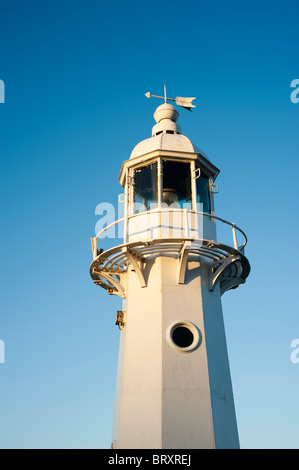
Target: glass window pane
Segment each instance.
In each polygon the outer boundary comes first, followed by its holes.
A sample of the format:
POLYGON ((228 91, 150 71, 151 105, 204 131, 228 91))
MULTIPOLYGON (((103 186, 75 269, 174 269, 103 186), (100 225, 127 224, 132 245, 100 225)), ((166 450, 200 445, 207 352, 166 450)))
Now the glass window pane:
POLYGON ((173 204, 177 207, 191 207, 191 178, 190 163, 178 162, 164 160, 163 163, 163 201, 162 199, 163 206, 169 206, 173 204))
POLYGON ((197 197, 197 201, 198 209, 201 212, 210 213, 210 206, 209 185, 209 178, 203 174, 201 174, 196 180, 197 197))
POLYGON ((157 207, 158 203, 157 176, 157 163, 155 163, 136 169, 134 173, 134 213, 145 211, 157 207))

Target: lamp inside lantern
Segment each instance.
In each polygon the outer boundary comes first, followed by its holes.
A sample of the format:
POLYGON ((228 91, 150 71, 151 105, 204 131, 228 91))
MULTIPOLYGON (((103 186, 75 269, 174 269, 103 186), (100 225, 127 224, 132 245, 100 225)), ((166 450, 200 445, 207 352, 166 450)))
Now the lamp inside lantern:
POLYGON ((164 188, 166 189, 163 189, 163 204, 170 206, 173 204, 178 204, 178 193, 176 190, 168 188, 164 188))

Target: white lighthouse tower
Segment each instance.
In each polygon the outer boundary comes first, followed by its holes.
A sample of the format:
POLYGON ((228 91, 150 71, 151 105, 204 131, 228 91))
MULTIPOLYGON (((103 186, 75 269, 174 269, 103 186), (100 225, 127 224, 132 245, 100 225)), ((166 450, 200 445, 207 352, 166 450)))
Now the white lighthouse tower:
MULTIPOLYGON (((152 130, 152 136, 136 145, 129 159, 122 163, 119 180, 124 189, 124 217, 114 223, 124 225, 124 243, 105 251, 99 250, 98 243, 107 227, 92 239, 93 259, 90 270, 94 283, 123 299, 122 310, 118 311, 116 321, 120 328, 120 344, 112 447, 118 449, 182 449, 239 448, 239 442, 222 312, 221 297, 223 293, 244 283, 250 271, 249 263, 244 254, 246 235, 236 225, 216 216, 214 205, 215 180, 219 172, 202 151, 183 135, 177 121, 180 114, 165 95, 165 102, 158 107, 154 115, 156 122, 152 130), (231 243, 224 242, 215 235, 224 226, 230 234, 231 243)), ((188 107, 186 99, 178 98, 177 104, 188 107)))

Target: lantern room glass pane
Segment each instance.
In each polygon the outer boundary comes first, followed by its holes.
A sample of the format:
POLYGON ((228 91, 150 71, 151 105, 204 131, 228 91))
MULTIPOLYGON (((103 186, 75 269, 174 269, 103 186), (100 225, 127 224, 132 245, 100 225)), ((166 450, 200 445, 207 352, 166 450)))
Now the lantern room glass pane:
POLYGON ((157 161, 155 163, 136 169, 134 173, 134 212, 136 213, 145 211, 157 207, 158 203, 157 161))
POLYGON ((163 160, 163 187, 162 206, 169 206, 185 208, 191 208, 192 204, 191 191, 191 172, 190 163, 178 162, 163 160))
POLYGON ((205 213, 210 213, 211 211, 210 203, 209 184, 209 178, 203 174, 201 174, 196 180, 197 200, 198 210, 205 213))

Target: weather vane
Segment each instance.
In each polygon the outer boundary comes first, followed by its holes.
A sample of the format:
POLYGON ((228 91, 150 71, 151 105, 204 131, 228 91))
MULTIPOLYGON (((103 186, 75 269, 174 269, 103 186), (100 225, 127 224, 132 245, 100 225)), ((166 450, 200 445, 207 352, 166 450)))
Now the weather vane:
POLYGON ((149 92, 145 93, 145 96, 148 98, 153 97, 160 98, 165 100, 165 104, 168 101, 174 101, 177 105, 186 109, 190 111, 192 111, 191 107, 192 108, 196 107, 196 106, 192 104, 192 101, 197 98, 193 97, 194 98, 181 97, 176 97, 175 99, 171 98, 168 98, 166 94, 166 87, 164 84, 164 97, 162 96, 153 95, 149 92))

